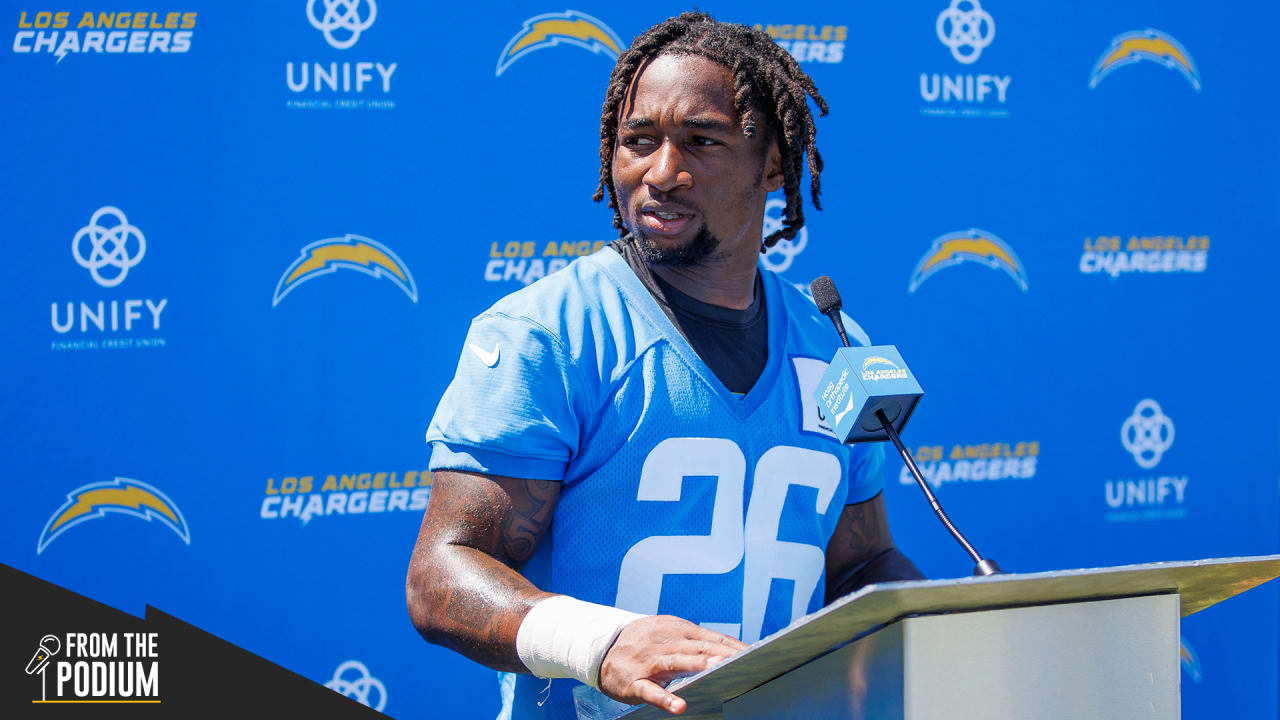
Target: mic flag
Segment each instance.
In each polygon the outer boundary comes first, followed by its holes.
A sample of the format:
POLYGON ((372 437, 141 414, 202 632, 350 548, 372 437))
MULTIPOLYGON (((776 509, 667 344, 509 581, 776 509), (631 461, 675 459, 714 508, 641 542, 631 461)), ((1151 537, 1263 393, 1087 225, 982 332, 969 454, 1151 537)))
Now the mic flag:
POLYGON ((924 392, 893 345, 877 346, 840 348, 814 391, 813 399, 817 402, 820 416, 827 421, 838 439, 845 443, 887 441, 889 437, 876 413, 881 410, 900 435, 924 392))

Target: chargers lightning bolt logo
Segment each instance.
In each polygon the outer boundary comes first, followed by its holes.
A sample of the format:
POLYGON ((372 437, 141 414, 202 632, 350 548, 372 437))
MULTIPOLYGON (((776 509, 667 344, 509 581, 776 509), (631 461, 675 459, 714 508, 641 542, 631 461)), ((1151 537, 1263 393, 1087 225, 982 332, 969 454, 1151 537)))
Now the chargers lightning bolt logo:
POLYGON ((522 29, 511 38, 498 59, 495 76, 499 76, 515 62, 529 53, 563 44, 573 45, 598 54, 604 54, 615 62, 625 46, 618 35, 600 20, 579 11, 567 10, 561 13, 548 13, 535 16, 524 21, 522 29))
POLYGON ((935 239, 930 249, 921 259, 912 273, 908 290, 912 293, 931 276, 944 269, 968 261, 976 262, 1004 272, 1025 292, 1029 289, 1025 268, 1012 249, 1003 241, 992 233, 977 229, 970 230, 948 233, 935 239))
POLYGON ((1174 37, 1155 29, 1149 28, 1145 30, 1128 32, 1117 35, 1099 58, 1092 71, 1089 86, 1092 90, 1111 72, 1121 67, 1146 60, 1158 63, 1169 69, 1179 70, 1197 92, 1201 90, 1200 76, 1197 66, 1187 50, 1174 37))
POLYGON ((148 520, 157 519, 176 533, 186 544, 190 545, 190 533, 186 522, 176 504, 158 489, 146 483, 132 479, 117 477, 113 481, 94 483, 77 488, 67 495, 67 501, 49 519, 38 540, 37 554, 41 553, 55 539, 71 528, 90 520, 106 517, 106 513, 117 513, 148 520))
POLYGON ((272 305, 277 306, 286 295, 306 281, 344 269, 355 270, 376 278, 381 277, 388 279, 403 291, 415 304, 418 299, 416 285, 407 267, 394 252, 384 245, 366 237, 352 234, 339 238, 329 238, 312 243, 303 248, 299 257, 282 275, 275 289, 272 305))

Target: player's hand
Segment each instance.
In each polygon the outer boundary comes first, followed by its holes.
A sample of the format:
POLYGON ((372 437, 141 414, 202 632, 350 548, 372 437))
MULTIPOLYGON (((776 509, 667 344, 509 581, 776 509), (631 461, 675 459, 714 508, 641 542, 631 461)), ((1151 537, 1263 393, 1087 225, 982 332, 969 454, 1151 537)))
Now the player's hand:
POLYGON ((648 703, 674 714, 684 712, 686 702, 662 687, 677 677, 695 674, 748 647, 738 640, 673 616, 660 615, 641 618, 626 625, 606 654, 600 669, 600 689, 608 696, 628 704, 648 703))

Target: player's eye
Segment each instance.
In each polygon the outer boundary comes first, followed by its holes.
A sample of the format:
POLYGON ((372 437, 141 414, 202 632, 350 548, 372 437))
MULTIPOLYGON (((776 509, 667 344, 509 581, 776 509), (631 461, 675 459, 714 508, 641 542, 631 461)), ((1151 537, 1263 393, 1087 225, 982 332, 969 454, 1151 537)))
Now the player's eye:
POLYGON ((656 144, 651 137, 640 136, 631 136, 623 139, 623 144, 632 147, 646 147, 653 146, 656 144))
POLYGON ((694 136, 689 144, 696 146, 703 147, 718 145, 723 144, 718 141, 709 137, 699 136, 694 136))

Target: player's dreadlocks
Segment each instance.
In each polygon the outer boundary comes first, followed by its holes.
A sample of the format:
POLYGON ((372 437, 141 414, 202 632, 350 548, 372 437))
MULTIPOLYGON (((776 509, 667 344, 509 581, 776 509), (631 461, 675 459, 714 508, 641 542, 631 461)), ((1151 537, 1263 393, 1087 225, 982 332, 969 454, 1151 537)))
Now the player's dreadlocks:
POLYGON ((792 239, 804 223, 800 183, 806 154, 811 178, 811 199, 819 210, 820 178, 823 162, 815 144, 816 129, 805 95, 811 96, 825 117, 829 108, 812 81, 788 51, 779 46, 764 32, 743 25, 717 22, 705 13, 687 12, 656 25, 637 37, 619 58, 612 73, 601 115, 600 180, 593 199, 600 202, 607 190, 610 208, 614 210, 614 225, 622 236, 627 232, 619 211, 611 171, 617 135, 619 110, 627 90, 636 73, 649 59, 666 54, 703 56, 730 69, 733 77, 736 109, 742 121, 744 134, 751 138, 757 126, 756 109, 763 111, 766 143, 778 137, 784 179, 785 205, 782 228, 765 238, 764 247, 771 247, 780 239, 792 239))

